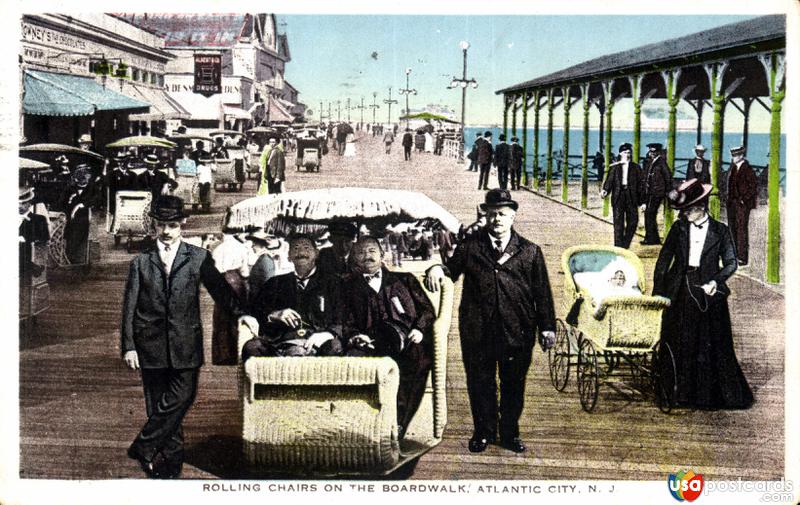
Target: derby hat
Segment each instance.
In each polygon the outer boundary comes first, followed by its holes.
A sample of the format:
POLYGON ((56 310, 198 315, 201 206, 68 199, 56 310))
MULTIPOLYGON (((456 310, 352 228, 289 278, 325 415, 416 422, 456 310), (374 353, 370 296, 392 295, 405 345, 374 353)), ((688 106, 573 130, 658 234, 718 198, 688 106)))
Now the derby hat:
POLYGON ((333 222, 328 226, 328 230, 331 235, 335 235, 346 236, 351 238, 355 238, 357 236, 358 232, 357 228, 352 224, 348 222, 333 222))
POLYGON ((158 165, 160 160, 159 159, 155 154, 147 154, 144 159, 144 163, 148 165, 158 165))
POLYGON ((511 138, 511 141, 514 142, 518 142, 519 140, 519 138, 515 136, 511 138))
POLYGON ((645 146, 649 148, 648 149, 656 151, 661 151, 663 147, 661 143, 650 143, 645 146))
POLYGON ((619 153, 626 151, 632 152, 632 145, 629 143, 624 143, 619 146, 619 153))
POLYGON ((518 202, 517 202, 511 198, 511 193, 505 189, 496 188, 488 191, 486 194, 484 203, 479 206, 485 212, 488 208, 509 207, 516 211, 518 208, 518 202))
POLYGON ((485 137, 490 137, 492 136, 492 132, 490 131, 485 131, 484 136, 485 137))
POLYGON ((150 211, 148 215, 156 220, 165 222, 182 220, 186 218, 186 216, 183 212, 183 200, 177 196, 171 195, 159 195, 153 203, 150 211))
POLYGON ((668 201, 671 207, 676 210, 685 209, 703 201, 707 199, 713 188, 712 184, 703 184, 697 179, 689 179, 681 184, 679 187, 669 192, 667 196, 668 201))
POLYGON ((505 134, 501 134, 498 136, 498 140, 500 141, 504 141, 506 140, 506 136, 505 134))
POLYGON ((732 156, 743 155, 744 155, 746 150, 744 146, 738 146, 730 149, 730 153, 732 156))

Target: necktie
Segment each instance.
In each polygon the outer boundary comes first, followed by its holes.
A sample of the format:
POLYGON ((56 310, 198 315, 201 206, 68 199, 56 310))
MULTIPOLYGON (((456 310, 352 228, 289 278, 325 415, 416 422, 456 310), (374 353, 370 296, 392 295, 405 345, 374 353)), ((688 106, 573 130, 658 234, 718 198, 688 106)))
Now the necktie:
POLYGON ((307 284, 309 277, 302 277, 296 276, 296 281, 297 289, 300 291, 304 291, 307 285, 307 284))
POLYGON ((698 223, 692 223, 693 226, 699 229, 703 229, 704 225, 705 227, 706 222, 705 222, 697 224, 698 223))
POLYGON ((380 271, 379 271, 372 274, 363 274, 366 281, 369 282, 374 279, 379 279, 381 274, 380 271))
POLYGON ((170 244, 166 243, 164 245, 164 249, 166 253, 170 252, 171 246, 170 244))

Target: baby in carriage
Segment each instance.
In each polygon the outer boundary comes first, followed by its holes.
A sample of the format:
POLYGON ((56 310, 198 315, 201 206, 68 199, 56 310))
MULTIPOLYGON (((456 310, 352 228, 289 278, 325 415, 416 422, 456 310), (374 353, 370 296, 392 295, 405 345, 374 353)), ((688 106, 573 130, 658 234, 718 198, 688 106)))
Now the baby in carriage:
POLYGON ((638 275, 633 266, 623 259, 618 257, 612 261, 599 272, 579 272, 574 275, 575 282, 579 289, 586 289, 591 296, 591 301, 595 316, 598 316, 604 300, 613 296, 643 296, 638 286, 638 275))

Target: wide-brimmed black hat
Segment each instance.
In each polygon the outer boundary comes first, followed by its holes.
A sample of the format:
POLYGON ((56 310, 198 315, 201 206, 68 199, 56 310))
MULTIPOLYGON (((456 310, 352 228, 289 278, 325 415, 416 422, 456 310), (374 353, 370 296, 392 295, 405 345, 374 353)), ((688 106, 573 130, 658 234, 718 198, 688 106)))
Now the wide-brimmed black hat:
POLYGON ((479 206, 484 211, 489 208, 509 207, 516 211, 518 208, 518 202, 517 202, 511 198, 511 193, 505 189, 495 188, 487 192, 485 196, 485 202, 479 206))
POLYGON ((646 145, 650 150, 661 151, 663 147, 661 143, 650 143, 646 145))
POLYGON ((149 216, 159 221, 177 221, 185 219, 187 217, 183 212, 183 208, 184 204, 182 199, 173 195, 159 195, 152 204, 149 216))
POLYGON ((624 143, 619 146, 619 150, 618 152, 620 153, 624 151, 631 151, 632 153, 632 145, 629 143, 624 143))
POLYGON ((684 209, 701 202, 707 199, 713 188, 711 184, 702 184, 699 179, 689 179, 684 182, 677 188, 669 192, 667 196, 668 201, 671 207, 677 210, 684 209))
POLYGON ((335 235, 346 236, 351 238, 355 238, 358 233, 357 227, 348 222, 333 222, 328 225, 328 231, 331 235, 335 235))

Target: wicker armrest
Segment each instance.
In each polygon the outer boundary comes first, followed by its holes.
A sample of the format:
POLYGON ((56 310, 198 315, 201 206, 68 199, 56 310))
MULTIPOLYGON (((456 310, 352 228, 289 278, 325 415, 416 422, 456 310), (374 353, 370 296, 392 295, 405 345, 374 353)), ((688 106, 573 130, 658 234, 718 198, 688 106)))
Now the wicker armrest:
POLYGON ((625 308, 634 306, 640 308, 664 309, 670 305, 670 300, 664 297, 658 296, 610 296, 602 300, 601 304, 597 308, 594 313, 594 317, 599 320, 603 319, 607 311, 612 307, 625 308))

